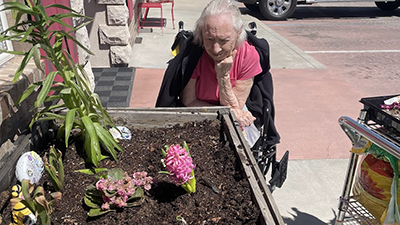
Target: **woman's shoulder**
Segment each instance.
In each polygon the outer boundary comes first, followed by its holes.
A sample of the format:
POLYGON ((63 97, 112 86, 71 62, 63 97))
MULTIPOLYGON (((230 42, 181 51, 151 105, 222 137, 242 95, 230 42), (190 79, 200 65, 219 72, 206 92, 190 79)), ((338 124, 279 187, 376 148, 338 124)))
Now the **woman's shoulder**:
POLYGON ((246 58, 250 58, 259 57, 258 53, 255 47, 250 42, 246 41, 245 40, 239 50, 239 51, 242 56, 242 57, 246 58))

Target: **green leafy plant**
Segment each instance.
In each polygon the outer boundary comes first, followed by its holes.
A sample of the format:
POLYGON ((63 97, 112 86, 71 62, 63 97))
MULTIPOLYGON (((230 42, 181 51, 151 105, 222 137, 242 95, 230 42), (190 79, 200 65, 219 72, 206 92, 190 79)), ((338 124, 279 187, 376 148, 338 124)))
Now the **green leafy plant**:
POLYGON ((164 157, 162 160, 163 164, 167 171, 160 171, 160 173, 168 174, 171 179, 173 180, 176 185, 181 186, 189 193, 194 193, 196 190, 196 181, 194 171, 195 166, 189 151, 189 147, 185 141, 182 148, 180 145, 165 146, 166 151, 162 149, 162 153, 164 157))
MULTIPOLYGON (((130 176, 119 168, 115 168, 100 176, 96 184, 92 184, 87 187, 84 199, 84 203, 90 208, 88 215, 91 217, 99 216, 108 212, 117 210, 119 208, 139 206, 144 202, 144 193, 143 189, 150 190, 153 181, 152 177, 148 177, 146 172, 137 172, 130 176)), ((80 172, 91 173, 86 170, 80 172)))
POLYGON ((73 37, 74 32, 90 23, 91 19, 65 6, 58 4, 43 6, 39 0, 26 1, 27 5, 16 2, 4 2, 3 11, 12 10, 15 15, 15 24, 0 34, 0 41, 14 41, 30 43, 32 47, 26 52, 22 52, 1 50, 1 51, 25 56, 15 73, 13 81, 17 81, 27 65, 32 58, 39 69, 44 73, 40 63, 41 59, 49 60, 55 69, 47 75, 44 81, 33 83, 23 93, 18 102, 18 105, 35 91, 40 90, 34 105, 35 114, 30 125, 39 120, 54 120, 61 123, 57 138, 64 137, 67 148, 71 129, 78 129, 78 134, 83 140, 87 163, 92 163, 96 168, 99 162, 108 156, 102 154, 101 147, 106 150, 113 159, 117 160, 116 150, 123 151, 106 127, 114 127, 113 121, 102 105, 98 95, 89 90, 87 74, 80 64, 75 64, 67 49, 62 48, 67 39, 72 41, 78 46, 91 54, 93 54, 73 37), (89 20, 74 28, 63 21, 70 18, 79 17, 89 20), (68 12, 51 15, 46 14, 46 9, 57 8, 68 12), (63 30, 53 30, 49 28, 57 24, 64 28, 63 30), (62 82, 55 81, 56 76, 62 77, 62 82), (42 107, 47 102, 51 102, 50 106, 42 107), (29 18, 26 20, 20 19, 25 15, 29 18), (65 109, 66 113, 58 113, 65 109), (40 49, 45 53, 41 56, 40 49))
POLYGON ((54 200, 60 200, 62 195, 61 192, 54 192, 50 194, 52 200, 47 200, 45 194, 43 187, 41 186, 37 187, 33 192, 34 186, 30 184, 29 180, 23 180, 21 183, 22 187, 22 191, 24 199, 20 201, 26 206, 33 212, 35 213, 38 220, 41 225, 51 225, 51 217, 52 207, 54 200))
POLYGON ((47 158, 47 152, 44 158, 43 159, 45 169, 56 191, 62 191, 64 187, 64 169, 62 161, 62 155, 61 151, 57 150, 56 150, 54 146, 51 146, 50 149, 48 159, 47 158))

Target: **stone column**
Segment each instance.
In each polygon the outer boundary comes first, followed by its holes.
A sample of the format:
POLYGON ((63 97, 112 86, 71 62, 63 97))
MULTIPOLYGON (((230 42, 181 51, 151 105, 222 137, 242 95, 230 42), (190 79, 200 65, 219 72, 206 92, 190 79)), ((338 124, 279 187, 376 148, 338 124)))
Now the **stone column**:
MULTIPOLYGON (((90 56, 90 54, 85 51, 78 46, 77 45, 78 57, 78 62, 84 69, 88 77, 90 90, 93 92, 95 88, 94 73, 93 75, 91 64, 89 60, 90 56)), ((81 29, 77 30, 75 34, 76 36, 75 38, 84 46, 88 49, 90 49, 90 44, 88 32, 86 27, 82 27, 81 29)), ((85 15, 84 4, 83 0, 70 0, 71 8, 76 11, 83 15, 85 15)), ((72 22, 74 27, 78 26, 84 22, 84 18, 73 18, 72 22)))
POLYGON ((99 38, 101 44, 108 44, 110 47, 110 56, 111 64, 117 66, 127 66, 131 57, 132 53, 132 49, 129 43, 130 35, 128 24, 129 12, 125 0, 98 0, 98 4, 106 4, 107 11, 106 12, 106 20, 107 24, 99 24, 99 38))

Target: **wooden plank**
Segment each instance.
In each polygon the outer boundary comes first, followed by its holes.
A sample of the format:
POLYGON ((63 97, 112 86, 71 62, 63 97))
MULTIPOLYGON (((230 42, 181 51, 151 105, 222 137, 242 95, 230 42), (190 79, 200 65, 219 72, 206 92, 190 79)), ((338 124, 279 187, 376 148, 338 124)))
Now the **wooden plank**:
POLYGON ((283 225, 285 224, 277 206, 270 191, 260 170, 253 156, 249 146, 246 141, 242 133, 239 125, 234 115, 230 113, 231 114, 225 114, 221 117, 223 117, 225 132, 229 134, 230 140, 237 152, 238 156, 241 161, 243 170, 244 170, 247 176, 253 191, 254 197, 261 210, 265 221, 268 225, 272 224, 283 225))
POLYGON ((0 159, 0 192, 1 192, 9 188, 9 185, 14 182, 15 182, 15 167, 18 160, 20 156, 24 153, 28 151, 30 151, 30 143, 29 141, 30 135, 20 135, 14 144, 15 148, 14 150, 10 151, 0 159))
POLYGON ((213 113, 222 112, 229 112, 230 108, 226 106, 214 106, 210 107, 167 107, 147 108, 130 108, 112 107, 108 107, 107 110, 109 112, 119 111, 136 112, 147 111, 156 112, 160 112, 164 111, 169 112, 180 112, 178 113, 185 112, 189 112, 193 113, 200 112, 206 113, 207 112, 213 113))
POLYGON ((138 128, 146 128, 167 127, 171 127, 178 124, 182 124, 188 122, 201 121, 206 119, 213 120, 217 118, 218 113, 203 113, 181 112, 174 112, 160 111, 156 112, 152 111, 139 111, 135 112, 129 111, 119 111, 117 112, 111 112, 110 115, 114 121, 116 125, 123 125, 128 124, 131 126, 138 128))
POLYGON ((207 119, 212 120, 217 118, 219 112, 221 111, 229 112, 229 107, 184 107, 182 108, 157 108, 147 109, 143 108, 137 109, 132 108, 130 109, 123 109, 119 108, 113 109, 109 109, 108 111, 110 115, 113 119, 116 125, 124 125, 129 123, 130 126, 134 126, 138 128, 172 127, 177 124, 182 124, 188 122, 199 121, 207 119))

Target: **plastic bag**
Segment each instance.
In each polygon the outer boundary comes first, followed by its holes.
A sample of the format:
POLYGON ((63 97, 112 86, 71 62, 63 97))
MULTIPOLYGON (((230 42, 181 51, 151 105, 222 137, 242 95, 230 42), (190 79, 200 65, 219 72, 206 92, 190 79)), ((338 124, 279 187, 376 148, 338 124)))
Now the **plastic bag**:
POLYGON ((254 145, 260 137, 261 136, 260 132, 254 124, 253 122, 251 125, 246 127, 242 127, 243 131, 243 134, 250 147, 253 147, 254 145))

